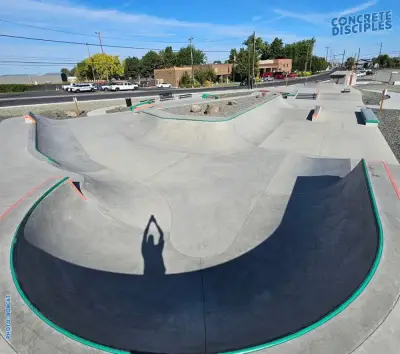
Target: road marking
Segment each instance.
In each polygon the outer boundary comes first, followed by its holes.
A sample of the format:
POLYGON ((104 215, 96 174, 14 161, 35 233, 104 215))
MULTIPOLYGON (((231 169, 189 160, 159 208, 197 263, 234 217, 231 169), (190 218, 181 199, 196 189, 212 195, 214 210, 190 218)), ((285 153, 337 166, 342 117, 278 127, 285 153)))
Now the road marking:
POLYGON ((383 164, 390 180, 395 191, 397 195, 398 199, 400 199, 400 193, 399 189, 397 185, 389 168, 389 167, 385 161, 382 161, 383 164))

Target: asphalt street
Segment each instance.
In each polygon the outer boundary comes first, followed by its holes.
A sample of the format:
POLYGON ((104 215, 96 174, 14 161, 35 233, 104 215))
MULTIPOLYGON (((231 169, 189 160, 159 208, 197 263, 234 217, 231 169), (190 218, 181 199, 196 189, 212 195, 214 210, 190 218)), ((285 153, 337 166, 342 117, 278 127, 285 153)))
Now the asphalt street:
MULTIPOLYGON (((48 91, 38 92, 12 93, 0 95, 0 107, 40 104, 70 102, 73 97, 78 97, 79 102, 80 101, 103 100, 108 99, 127 98, 131 98, 147 96, 156 96, 162 93, 172 92, 174 94, 192 93, 195 92, 220 91, 240 89, 246 88, 243 86, 224 86, 224 87, 177 89, 161 89, 155 88, 134 90, 136 91, 115 92, 78 93, 79 94, 62 91, 48 91)), ((306 81, 325 80, 329 79, 330 72, 309 78, 303 78, 289 79, 287 85, 291 85, 306 82, 306 81)), ((257 87, 270 87, 281 86, 285 84, 285 81, 281 80, 275 80, 277 81, 257 84, 257 87)))

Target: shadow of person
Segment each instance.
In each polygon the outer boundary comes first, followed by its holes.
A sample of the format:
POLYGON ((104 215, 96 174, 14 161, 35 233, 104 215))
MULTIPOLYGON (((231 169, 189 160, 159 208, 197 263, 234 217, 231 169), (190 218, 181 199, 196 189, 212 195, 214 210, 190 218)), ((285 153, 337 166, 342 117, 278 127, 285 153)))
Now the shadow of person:
POLYGON ((142 242, 142 254, 144 261, 144 276, 152 276, 165 275, 166 269, 164 263, 162 254, 164 246, 164 235, 162 230, 158 224, 154 216, 152 214, 144 231, 142 242), (155 244, 154 234, 149 234, 149 230, 152 223, 156 226, 159 234, 159 239, 158 244, 155 244))

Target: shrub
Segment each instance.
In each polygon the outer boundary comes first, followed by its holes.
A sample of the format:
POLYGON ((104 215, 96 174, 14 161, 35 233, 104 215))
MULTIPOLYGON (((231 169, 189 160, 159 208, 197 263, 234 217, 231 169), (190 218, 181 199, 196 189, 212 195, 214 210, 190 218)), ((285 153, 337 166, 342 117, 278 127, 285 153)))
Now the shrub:
POLYGON ((311 76, 311 72, 308 71, 304 73, 306 77, 307 76, 311 76))
POLYGON ((199 84, 205 85, 206 80, 207 81, 214 82, 216 81, 216 75, 214 69, 210 66, 201 66, 199 69, 195 70, 194 75, 196 80, 197 80, 201 83, 199 84))
POLYGON ((179 86, 182 87, 189 87, 187 86, 188 84, 190 88, 191 86, 191 81, 192 81, 188 73, 188 72, 185 71, 181 77, 179 82, 179 86))
POLYGON ((212 86, 212 82, 208 80, 206 80, 203 85, 204 87, 208 87, 212 86))
POLYGON ((198 88, 202 86, 201 85, 199 81, 195 80, 194 81, 194 88, 198 88))
POLYGON ((298 77, 300 77, 304 76, 303 73, 304 72, 298 71, 297 74, 298 77))
POLYGON ((22 84, 0 84, 0 93, 19 92, 23 92, 27 91, 28 85, 22 84))

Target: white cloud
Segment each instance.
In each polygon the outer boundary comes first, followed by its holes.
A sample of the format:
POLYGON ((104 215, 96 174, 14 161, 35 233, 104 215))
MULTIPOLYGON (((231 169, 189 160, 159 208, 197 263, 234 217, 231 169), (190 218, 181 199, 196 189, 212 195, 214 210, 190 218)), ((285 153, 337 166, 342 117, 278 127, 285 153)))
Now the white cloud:
POLYGON ((296 12, 292 12, 284 10, 279 9, 275 9, 274 12, 279 15, 286 17, 294 18, 315 24, 324 24, 328 22, 331 18, 336 17, 349 15, 360 11, 365 10, 377 4, 379 1, 369 1, 354 7, 346 9, 342 11, 325 13, 304 13, 304 14, 296 12))
POLYGON ((261 16, 253 16, 252 19, 252 21, 259 21, 261 18, 261 16))
POLYGON ((339 13, 339 16, 344 16, 359 12, 375 5, 379 2, 377 1, 369 1, 365 3, 364 3, 352 8, 347 9, 339 13))

